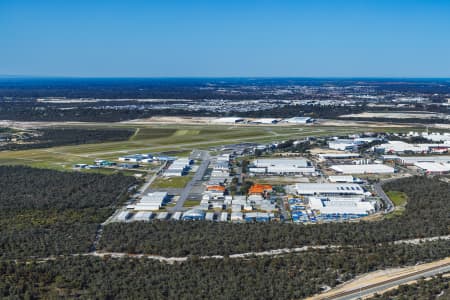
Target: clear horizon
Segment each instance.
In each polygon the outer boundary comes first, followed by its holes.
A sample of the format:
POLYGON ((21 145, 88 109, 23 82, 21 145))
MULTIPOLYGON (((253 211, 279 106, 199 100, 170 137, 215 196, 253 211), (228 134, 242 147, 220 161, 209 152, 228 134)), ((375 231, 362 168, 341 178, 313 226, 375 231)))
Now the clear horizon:
POLYGON ((0 74, 4 77, 102 78, 346 78, 450 79, 450 39, 446 38, 450 29, 450 1, 402 0, 395 1, 379 0, 360 0, 334 1, 330 0, 268 1, 245 0, 215 1, 196 0, 152 1, 109 1, 5 0, 0 2, 0 35, 5 43, 0 49, 0 74))

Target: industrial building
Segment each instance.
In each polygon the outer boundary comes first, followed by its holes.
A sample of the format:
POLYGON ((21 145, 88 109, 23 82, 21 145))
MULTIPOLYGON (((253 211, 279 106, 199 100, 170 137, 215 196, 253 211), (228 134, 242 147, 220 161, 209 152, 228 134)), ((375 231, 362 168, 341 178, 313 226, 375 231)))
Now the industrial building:
POLYGON ((134 210, 139 211, 150 211, 159 210, 165 202, 167 200, 168 194, 167 192, 152 192, 154 193, 149 193, 143 197, 134 205, 134 210))
POLYGON ((230 123, 234 124, 237 123, 241 123, 245 121, 243 118, 237 117, 222 117, 224 118, 219 118, 212 121, 212 122, 217 123, 230 123))
POLYGON ((348 196, 365 195, 366 193, 362 187, 358 184, 346 183, 347 184, 341 183, 299 183, 295 185, 295 189, 298 195, 311 196, 317 195, 326 196, 348 196))
POLYGON ((388 143, 382 144, 373 148, 374 152, 386 154, 391 153, 399 154, 410 153, 421 153, 425 154, 426 153, 433 152, 433 149, 436 148, 450 148, 450 144, 412 144, 401 141, 389 141, 388 143))
POLYGON ((329 176, 328 179, 331 183, 361 183, 362 181, 361 179, 357 178, 356 178, 352 176, 337 175, 335 176, 329 176))
POLYGON ((310 117, 291 117, 293 118, 286 119, 282 122, 297 124, 307 124, 315 122, 313 121, 315 120, 310 117))
POLYGON ((363 201, 360 199, 348 199, 344 200, 338 199, 333 199, 321 197, 310 197, 308 198, 310 209, 313 210, 318 210, 322 214, 330 214, 328 215, 341 214, 339 215, 349 214, 356 215, 360 217, 376 212, 375 202, 363 201))
POLYGON ((251 212, 245 214, 245 221, 248 222, 268 222, 270 221, 270 217, 269 213, 257 212, 251 212))
POLYGON ((183 213, 182 220, 186 221, 199 220, 204 220, 205 218, 205 213, 203 210, 194 208, 183 213))
POLYGON ((164 171, 163 176, 167 177, 182 176, 186 174, 186 173, 189 169, 192 162, 190 159, 186 158, 179 158, 172 162, 172 164, 164 171))
POLYGON ((434 142, 442 142, 447 143, 445 142, 450 142, 450 133, 442 133, 444 134, 436 133, 428 133, 424 132, 423 134, 422 132, 422 137, 423 137, 434 142))
POLYGON ((433 174, 437 175, 450 173, 450 163, 446 163, 426 162, 417 162, 413 164, 420 170, 427 174, 433 174))
POLYGON ((265 193, 269 193, 273 191, 273 187, 271 185, 261 184, 253 184, 249 189, 248 194, 251 195, 261 195, 265 193))
POLYGON ((356 153, 350 153, 346 152, 348 153, 321 153, 317 154, 318 158, 323 161, 329 159, 335 160, 336 159, 350 159, 359 158, 360 156, 360 154, 356 153))
POLYGON ((172 214, 171 219, 172 220, 176 220, 176 221, 180 220, 182 216, 182 212, 176 212, 172 214))
POLYGON ((310 174, 315 172, 315 168, 311 165, 309 161, 303 158, 297 158, 293 159, 258 159, 253 161, 252 164, 255 167, 249 168, 250 173, 261 174, 274 174, 278 175, 289 174, 310 174))
POLYGON ((133 155, 128 155, 119 157, 118 160, 122 162, 136 162, 149 163, 153 161, 153 155, 149 154, 131 154, 133 155))
POLYGON ((259 118, 261 119, 256 119, 251 121, 251 123, 256 124, 277 124, 279 121, 279 119, 265 118, 259 118))
POLYGON ((124 222, 128 220, 131 216, 131 214, 127 211, 121 211, 116 217, 117 220, 121 222, 124 222))
POLYGON ((231 220, 233 222, 242 222, 243 220, 243 213, 239 211, 235 211, 231 213, 230 221, 231 220))
POLYGON ((361 142, 356 141, 353 139, 337 139, 329 141, 328 142, 328 147, 331 149, 343 151, 357 151, 360 145, 364 144, 361 140, 361 142))
POLYGON ((220 216, 220 221, 223 222, 227 222, 228 220, 228 213, 226 212, 222 212, 220 216))
POLYGON ((449 164, 450 162, 450 156, 405 156, 389 155, 385 155, 384 157, 383 155, 383 160, 391 160, 396 161, 402 165, 411 166, 417 163, 432 163, 449 164))
POLYGON ((351 165, 334 165, 330 167, 332 169, 338 173, 343 174, 391 174, 395 173, 395 169, 389 166, 382 164, 353 164, 351 165))
POLYGON ((214 213, 212 212, 207 212, 205 216, 205 220, 208 221, 213 221, 214 219, 214 213))
POLYGON ((360 146, 376 141, 377 141, 381 140, 379 138, 371 137, 354 137, 356 138, 348 139, 338 139, 336 138, 332 140, 328 141, 328 147, 331 149, 343 151, 350 151, 350 152, 358 150, 360 146))
POLYGON ((133 215, 133 221, 148 221, 150 220, 152 216, 152 212, 142 211, 140 211, 133 215))
POLYGON ((168 217, 168 213, 166 212, 161 212, 157 214, 156 219, 159 220, 166 220, 168 217))

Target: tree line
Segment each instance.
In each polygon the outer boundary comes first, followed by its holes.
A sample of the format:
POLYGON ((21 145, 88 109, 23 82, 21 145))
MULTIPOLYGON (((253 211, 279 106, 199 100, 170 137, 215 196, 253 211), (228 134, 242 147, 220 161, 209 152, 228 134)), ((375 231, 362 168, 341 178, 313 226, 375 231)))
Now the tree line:
POLYGON ((128 140, 133 135, 134 131, 133 129, 89 129, 67 128, 41 128, 33 131, 33 134, 28 134, 26 140, 18 142, 12 142, 10 141, 0 146, 0 150, 21 150, 41 148, 48 148, 57 146, 72 145, 76 145, 92 143, 110 142, 128 140))

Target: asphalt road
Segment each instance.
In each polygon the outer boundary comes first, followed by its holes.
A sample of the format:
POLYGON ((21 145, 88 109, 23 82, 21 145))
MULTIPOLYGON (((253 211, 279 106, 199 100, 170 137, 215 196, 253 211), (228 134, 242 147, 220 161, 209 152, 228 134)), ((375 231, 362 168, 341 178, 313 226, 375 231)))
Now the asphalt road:
POLYGON ((450 264, 446 264, 439 267, 432 268, 400 277, 399 278, 383 282, 360 289, 347 292, 344 292, 339 295, 333 296, 326 299, 341 300, 348 300, 357 299, 361 298, 365 296, 369 296, 375 293, 381 293, 386 290, 397 286, 403 284, 405 284, 411 281, 419 279, 423 277, 429 277, 444 273, 450 272, 450 264))
POLYGON ((382 188, 381 183, 375 183, 373 186, 374 190, 379 197, 383 200, 386 205, 386 212, 390 212, 394 209, 394 205, 390 198, 388 197, 382 188))
POLYGON ((185 187, 180 194, 179 198, 177 201, 176 205, 169 210, 172 212, 183 211, 184 202, 186 201, 189 196, 194 185, 198 182, 202 180, 205 173, 210 163, 210 157, 208 152, 206 151, 202 151, 202 162, 200 165, 191 181, 189 181, 187 185, 185 187))
POLYGON ((150 191, 150 186, 157 177, 166 166, 167 165, 167 161, 160 166, 160 167, 149 179, 139 190, 139 193, 141 197, 143 196, 150 191))

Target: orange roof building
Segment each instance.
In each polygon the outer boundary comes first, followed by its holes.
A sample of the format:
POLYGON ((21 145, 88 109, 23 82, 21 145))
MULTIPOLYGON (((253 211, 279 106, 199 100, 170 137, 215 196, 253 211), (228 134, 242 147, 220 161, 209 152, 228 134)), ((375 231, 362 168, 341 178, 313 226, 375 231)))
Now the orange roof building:
POLYGON ((224 186, 216 185, 208 185, 207 188, 208 191, 216 191, 223 192, 225 191, 225 187, 224 186))
POLYGON ((248 194, 261 194, 265 192, 272 192, 272 190, 273 190, 271 185, 255 184, 250 187, 248 194))

